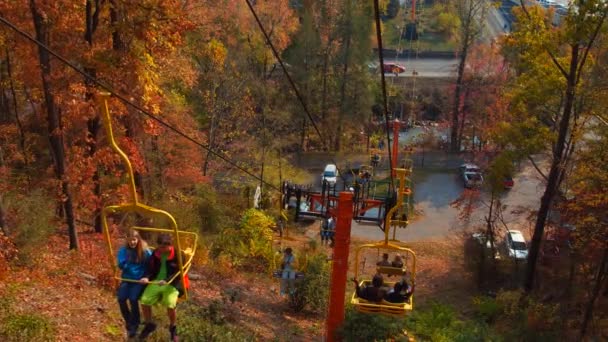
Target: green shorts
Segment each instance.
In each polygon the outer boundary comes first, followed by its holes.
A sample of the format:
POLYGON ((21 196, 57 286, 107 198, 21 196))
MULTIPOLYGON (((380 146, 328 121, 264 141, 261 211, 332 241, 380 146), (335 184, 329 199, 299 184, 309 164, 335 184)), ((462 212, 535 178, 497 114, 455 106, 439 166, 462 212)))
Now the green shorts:
POLYGON ((150 306, 155 305, 159 303, 164 306, 172 309, 176 307, 177 301, 179 296, 179 292, 174 286, 170 285, 165 285, 151 284, 146 287, 140 299, 141 304, 150 306))

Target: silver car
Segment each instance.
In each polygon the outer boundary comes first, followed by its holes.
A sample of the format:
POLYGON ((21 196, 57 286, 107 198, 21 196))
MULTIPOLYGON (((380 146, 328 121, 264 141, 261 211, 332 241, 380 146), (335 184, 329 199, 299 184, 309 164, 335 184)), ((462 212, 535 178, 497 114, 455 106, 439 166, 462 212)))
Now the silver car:
POLYGON ((462 178, 464 187, 467 188, 472 188, 481 186, 483 183, 483 177, 480 168, 474 164, 465 163, 467 164, 462 164, 459 168, 460 174, 462 178))
POLYGON ((528 250, 526 242, 523 235, 520 231, 516 230, 508 230, 505 239, 506 248, 508 253, 509 257, 520 260, 525 260, 528 256, 528 250))

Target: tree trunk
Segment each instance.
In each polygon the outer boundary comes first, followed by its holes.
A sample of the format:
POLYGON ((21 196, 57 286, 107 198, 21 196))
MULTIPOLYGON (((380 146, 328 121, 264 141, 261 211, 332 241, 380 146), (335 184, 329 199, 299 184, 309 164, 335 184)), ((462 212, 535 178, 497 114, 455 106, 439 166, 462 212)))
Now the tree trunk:
MULTIPOLYGON (((85 16, 85 31, 84 38, 91 49, 93 46, 93 35, 98 25, 98 20, 100 9, 99 0, 86 0, 85 16)), ((96 207, 93 213, 94 225, 95 232, 102 233, 101 206, 101 196, 100 171, 97 167, 92 177, 93 189, 93 193, 97 201, 96 207)), ((101 126, 99 115, 95 113, 95 116, 87 120, 88 138, 87 142, 88 148, 88 158, 95 158, 95 154, 97 150, 98 138, 98 133, 101 126)), ((86 100, 89 101, 93 99, 95 88, 95 84, 86 77, 84 81, 87 89, 86 94, 86 100)), ((96 69, 85 67, 86 73, 96 78, 96 69)))
POLYGON ((110 20, 112 27, 112 45, 114 51, 120 51, 124 50, 125 46, 119 31, 117 28, 118 25, 121 20, 121 16, 120 11, 117 6, 119 6, 115 0, 110 0, 110 20))
POLYGON ((452 152, 458 152, 460 149, 458 138, 459 134, 459 126, 460 104, 461 104, 460 99, 463 83, 464 70, 466 63, 467 56, 469 47, 468 35, 463 43, 463 47, 460 53, 460 59, 457 71, 457 76, 455 92, 454 97, 454 102, 452 112, 452 116, 450 144, 450 148, 452 152))
MULTIPOLYGON (((92 177, 92 181, 94 185, 93 192, 98 201, 96 208, 93 213, 94 219, 94 228, 95 232, 100 233, 102 232, 101 207, 101 192, 100 175, 100 171, 97 167, 92 177)), ((100 123, 99 116, 95 117, 87 121, 88 134, 88 138, 89 158, 95 158, 95 154, 97 149, 97 144, 98 134, 100 127, 100 123)))
POLYGON ((604 249, 604 254, 600 265, 597 272, 596 278, 596 282, 593 289, 591 296, 587 304, 582 324, 580 333, 579 340, 582 341, 586 335, 589 322, 591 319, 593 312, 594 305, 596 300, 599 295, 604 279, 606 275, 606 269, 608 266, 608 245, 604 249))
MULTIPOLYGON (((1 87, 0 90, 0 123, 5 123, 9 122, 10 110, 9 100, 6 93, 5 92, 1 87)), ((2 66, 4 62, 3 60, 0 60, 0 84, 4 84, 4 73, 2 73, 2 66)))
POLYGON ((9 82, 10 89, 13 100, 13 105, 15 117, 15 121, 19 132, 19 144, 21 151, 23 155, 25 166, 28 162, 27 154, 25 146, 25 136, 23 128, 19 115, 19 110, 17 100, 17 95, 15 90, 14 83, 12 75, 12 67, 8 47, 5 52, 6 54, 7 74, 9 82))
POLYGON ((563 162, 565 145, 570 126, 570 119, 572 112, 576 91, 577 69, 579 62, 579 57, 580 45, 571 45, 571 55, 570 68, 567 79, 566 97, 562 116, 559 125, 558 138, 553 151, 553 158, 545 191, 541 199, 541 204, 539 209, 532 239, 529 253, 524 285, 526 292, 531 291, 533 287, 537 261, 545 226, 547 216, 554 197, 557 192, 560 185, 561 174, 563 171, 563 162))
POLYGON ((578 254, 571 251, 569 251, 570 255, 569 256, 569 273, 565 291, 565 297, 569 299, 572 295, 572 291, 576 273, 576 258, 578 254))
POLYGON ((338 118, 334 148, 336 152, 339 152, 341 148, 341 138, 343 129, 344 111, 346 110, 345 105, 345 100, 346 86, 348 74, 348 68, 350 48, 351 39, 350 30, 346 39, 343 72, 343 80, 341 85, 340 94, 340 107, 341 109, 338 114, 338 118))
POLYGON ((457 136, 457 140, 458 152, 461 149, 465 123, 467 116, 467 111, 468 109, 466 105, 467 98, 469 97, 470 90, 468 86, 464 93, 462 101, 462 114, 460 118, 459 117, 460 122, 457 136))
MULTIPOLYGON (((0 232, 6 235, 7 235, 6 228, 5 211, 3 206, 2 195, 0 192, 0 232)), ((0 167, 4 165, 4 161, 2 149, 0 147, 0 167)))
POLYGON ((306 145, 305 147, 306 139, 306 135, 307 123, 306 118, 303 118, 302 121, 300 139, 300 153, 307 151, 306 150, 306 145))
MULTIPOLYGON (((56 177, 60 181, 63 205, 65 213, 66 223, 68 227, 69 245, 69 249, 79 249, 78 241, 74 218, 72 199, 69 189, 69 185, 65 178, 65 157, 64 153, 61 111, 57 108, 51 90, 50 78, 51 76, 51 69, 50 56, 47 50, 40 47, 38 49, 41 69, 43 90, 44 94, 47 113, 48 130, 51 152, 54 159, 56 177)), ((50 46, 48 24, 44 16, 38 11, 35 0, 30 0, 30 6, 36 33, 36 39, 47 46, 50 46)))
POLYGON ((211 156, 211 150, 215 148, 216 125, 216 110, 213 110, 212 113, 209 134, 209 150, 207 150, 206 156, 203 167, 203 175, 206 176, 208 171, 209 159, 211 156))
POLYGON ((325 52, 324 56, 323 69, 322 83, 321 114, 321 121, 325 121, 327 114, 327 80, 328 76, 329 62, 330 47, 331 42, 328 42, 328 46, 325 52))
POLYGON ((6 232, 6 226, 5 213, 2 201, 2 197, 0 194, 0 233, 7 235, 6 232))

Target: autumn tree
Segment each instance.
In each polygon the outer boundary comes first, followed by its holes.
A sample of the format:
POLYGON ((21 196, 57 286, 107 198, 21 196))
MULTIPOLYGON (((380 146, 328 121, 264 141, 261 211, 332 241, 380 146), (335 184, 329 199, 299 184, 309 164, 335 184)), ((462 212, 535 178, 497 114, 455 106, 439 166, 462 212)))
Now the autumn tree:
MULTIPOLYGON (((198 135, 198 130, 182 96, 184 88, 191 87, 194 81, 191 59, 177 50, 191 24, 175 1, 158 1, 146 8, 132 2, 112 1, 88 1, 75 6, 66 6, 66 2, 58 1, 52 2, 30 1, 30 12, 25 12, 15 3, 2 3, 0 9, 3 15, 19 27, 29 27, 33 21, 37 38, 60 55, 84 67, 85 77, 54 57, 43 47, 37 47, 11 31, 0 44, 3 51, 9 51, 10 73, 2 73, 3 79, 12 80, 16 96, 10 96, 11 110, 18 122, 8 122, 15 137, 23 136, 25 150, 30 152, 19 157, 31 164, 30 168, 37 171, 36 184, 56 194, 55 187, 41 170, 48 159, 38 145, 28 147, 28 141, 39 142, 35 137, 47 128, 59 190, 58 194, 69 226, 71 247, 75 248, 75 225, 68 222, 90 217, 95 218, 102 203, 99 194, 102 189, 109 201, 119 201, 125 191, 114 179, 120 168, 114 155, 107 146, 101 146, 97 139, 98 111, 89 101, 96 90, 93 77, 107 83, 121 94, 128 94, 133 101, 193 136, 198 135), (45 121, 39 120, 43 110, 47 113, 45 121), (41 65, 42 69, 32 68, 31 65, 41 65), (48 125, 39 125, 46 121, 48 125)), ((140 187, 146 186, 151 194, 164 193, 154 188, 173 189, 188 187, 202 179, 195 146, 173 138, 150 118, 146 119, 130 107, 113 99, 110 104, 120 145, 128 152, 141 179, 140 187)), ((18 169, 11 153, 12 173, 23 171, 18 169)), ((10 146, 3 143, 1 149, 10 146)))
POLYGON ((459 125, 462 108, 462 95, 464 91, 463 86, 465 68, 470 49, 477 41, 481 36, 484 23, 488 9, 488 3, 484 0, 459 0, 454 3, 454 7, 458 16, 459 21, 457 38, 458 44, 458 56, 459 60, 457 70, 457 77, 455 85, 453 105, 452 108, 450 134, 450 147, 452 151, 456 152, 460 150, 459 131, 459 125))
MULTIPOLYGON (((45 103, 45 107, 47 114, 48 135, 51 153, 53 157, 55 174, 60 185, 60 193, 67 226, 68 226, 69 244, 69 249, 78 249, 78 240, 74 217, 74 212, 69 181, 65 178, 66 174, 66 161, 62 120, 63 114, 60 108, 57 107, 52 81, 51 57, 49 52, 43 47, 39 45, 38 49, 45 103)), ((44 14, 50 9, 42 7, 34 0, 30 0, 30 7, 37 40, 46 46, 51 46, 50 33, 51 29, 51 24, 47 15, 44 14)))
POLYGON ((365 122, 366 115, 365 110, 371 107, 369 88, 360 85, 369 83, 365 63, 368 58, 371 47, 370 39, 373 10, 371 3, 344 0, 343 8, 338 27, 338 38, 341 42, 339 54, 341 70, 341 77, 338 114, 336 120, 334 147, 335 151, 340 151, 342 137, 345 130, 346 122, 365 122))
MULTIPOLYGON (((560 204, 560 208, 569 222, 576 225, 575 239, 573 248, 577 251, 576 255, 588 260, 588 266, 583 268, 590 271, 590 275, 583 277, 579 281, 586 283, 591 280, 590 286, 581 286, 588 292, 580 333, 581 340, 585 338, 597 301, 602 289, 608 286, 608 172, 606 165, 608 158, 608 125, 598 120, 593 120, 590 137, 581 142, 580 154, 576 158, 576 165, 569 180, 569 200, 560 204)), ((605 99, 596 99, 600 102, 605 102, 605 99)))
POLYGON ((599 35, 608 13, 608 6, 602 1, 578 1, 568 13, 560 27, 553 27, 551 18, 539 6, 531 7, 522 2, 521 12, 517 14, 518 24, 512 36, 507 39, 507 53, 518 74, 516 83, 519 90, 515 90, 512 99, 512 112, 521 114, 516 124, 518 135, 525 139, 518 140, 510 139, 514 144, 521 146, 520 150, 537 151, 550 141, 550 166, 546 179, 546 187, 542 197, 536 220, 530 248, 524 285, 528 292, 533 288, 537 261, 548 213, 564 179, 566 167, 580 133, 582 117, 590 110, 581 90, 588 86, 590 76, 588 64, 593 58, 599 35))

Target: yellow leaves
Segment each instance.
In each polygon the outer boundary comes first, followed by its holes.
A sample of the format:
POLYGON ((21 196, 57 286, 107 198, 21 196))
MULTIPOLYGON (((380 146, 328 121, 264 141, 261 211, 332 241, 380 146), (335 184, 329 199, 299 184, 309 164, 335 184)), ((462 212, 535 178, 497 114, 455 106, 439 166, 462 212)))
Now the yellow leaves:
POLYGON ((210 39, 212 40, 205 44, 201 52, 201 62, 208 68, 210 72, 222 73, 224 70, 224 64, 225 66, 228 51, 227 50, 223 43, 215 39, 210 39))

